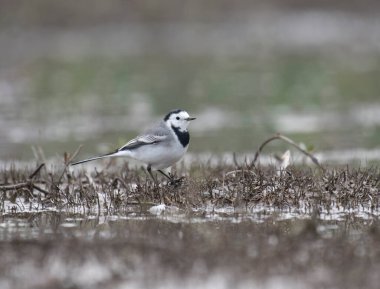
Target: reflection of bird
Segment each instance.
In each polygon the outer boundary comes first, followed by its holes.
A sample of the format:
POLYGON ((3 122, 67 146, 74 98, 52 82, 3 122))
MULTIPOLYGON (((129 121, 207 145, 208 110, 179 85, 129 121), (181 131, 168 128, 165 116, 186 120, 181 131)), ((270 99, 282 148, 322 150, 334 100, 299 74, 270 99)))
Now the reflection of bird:
POLYGON ((188 148, 190 137, 189 133, 187 129, 190 121, 196 119, 190 116, 185 110, 173 110, 166 115, 160 122, 143 132, 142 134, 131 140, 126 144, 114 152, 72 163, 71 165, 75 165, 86 162, 109 157, 120 157, 124 156, 133 158, 148 165, 147 169, 152 178, 154 179, 151 170, 152 168, 157 170, 171 180, 173 179, 161 170, 171 166, 182 158, 186 152, 188 148))

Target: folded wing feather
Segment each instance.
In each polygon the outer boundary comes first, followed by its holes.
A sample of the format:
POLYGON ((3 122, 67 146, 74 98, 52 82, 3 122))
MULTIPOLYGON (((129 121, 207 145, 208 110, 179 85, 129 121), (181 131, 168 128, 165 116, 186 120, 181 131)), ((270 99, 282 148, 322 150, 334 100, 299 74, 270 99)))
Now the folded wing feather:
POLYGON ((139 136, 131 140, 126 144, 117 151, 119 151, 130 150, 135 149, 141 146, 154 144, 157 143, 161 142, 167 138, 167 136, 165 135, 141 135, 143 136, 139 136))

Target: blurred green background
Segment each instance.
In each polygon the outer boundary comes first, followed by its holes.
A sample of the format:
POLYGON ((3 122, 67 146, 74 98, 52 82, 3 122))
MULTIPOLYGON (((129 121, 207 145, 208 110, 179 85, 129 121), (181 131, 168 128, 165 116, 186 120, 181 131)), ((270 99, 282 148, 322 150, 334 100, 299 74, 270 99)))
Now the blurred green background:
POLYGON ((290 0, 250 1, 189 1, 122 1, 60 1, 39 0, 35 1, 0 1, 0 160, 28 160, 33 158, 31 146, 40 146, 48 157, 62 155, 64 151, 74 151, 80 143, 85 145, 82 156, 106 152, 123 144, 144 127, 174 108, 184 108, 198 118, 191 127, 192 138, 190 151, 195 152, 253 152, 265 138, 276 132, 281 132, 300 142, 314 146, 316 150, 341 150, 354 148, 377 149, 380 141, 380 5, 378 1, 294 1, 290 0))

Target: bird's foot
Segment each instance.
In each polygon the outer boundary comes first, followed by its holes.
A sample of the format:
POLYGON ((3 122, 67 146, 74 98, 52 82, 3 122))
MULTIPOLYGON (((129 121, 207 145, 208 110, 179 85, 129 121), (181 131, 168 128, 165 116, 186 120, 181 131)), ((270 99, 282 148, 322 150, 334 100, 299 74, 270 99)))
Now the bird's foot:
POLYGON ((175 187, 175 188, 180 186, 185 178, 186 177, 181 176, 183 177, 181 177, 177 179, 176 180, 173 176, 168 183, 171 186, 175 187))

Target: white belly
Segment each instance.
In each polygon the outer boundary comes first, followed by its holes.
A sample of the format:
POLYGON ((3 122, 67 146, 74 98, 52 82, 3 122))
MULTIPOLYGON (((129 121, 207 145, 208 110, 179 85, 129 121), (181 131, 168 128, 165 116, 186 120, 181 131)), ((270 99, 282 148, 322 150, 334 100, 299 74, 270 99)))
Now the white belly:
POLYGON ((128 155, 131 157, 148 165, 151 165, 152 168, 159 170, 167 168, 171 166, 177 162, 183 157, 187 150, 188 146, 184 147, 176 145, 177 146, 164 146, 159 143, 157 144, 149 145, 145 145, 130 151, 128 151, 128 155))

